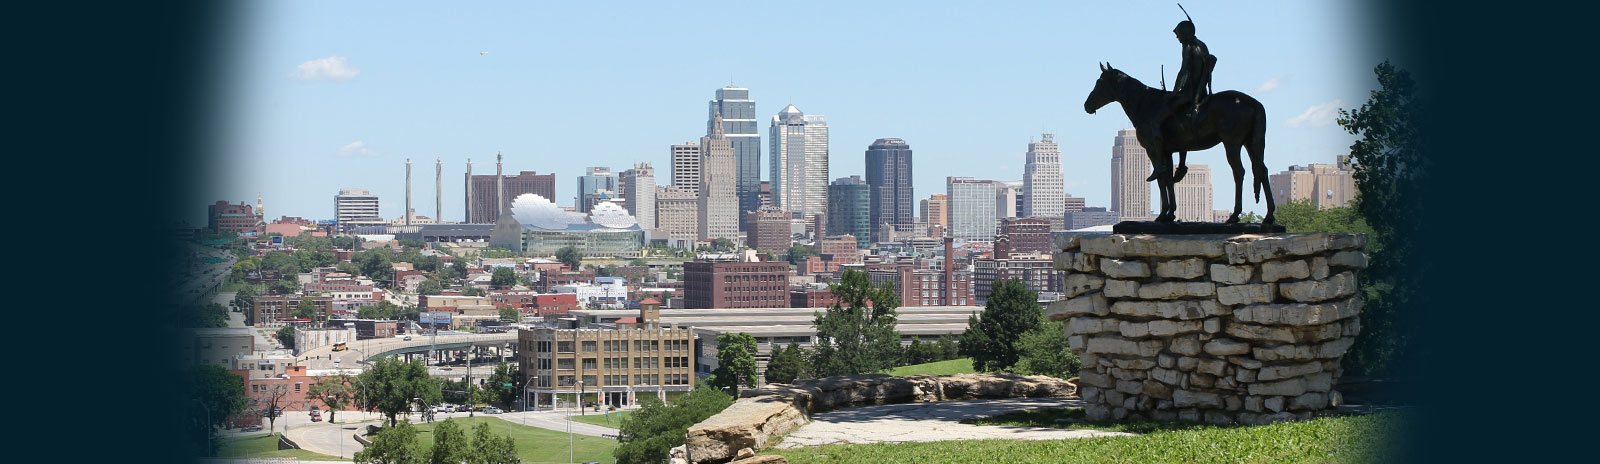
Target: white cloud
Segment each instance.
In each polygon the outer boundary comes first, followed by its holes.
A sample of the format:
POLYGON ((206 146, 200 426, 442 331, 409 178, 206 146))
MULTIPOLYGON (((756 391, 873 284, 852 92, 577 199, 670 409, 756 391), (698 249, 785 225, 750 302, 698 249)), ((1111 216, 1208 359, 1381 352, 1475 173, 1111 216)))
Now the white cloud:
POLYGON ((1333 101, 1312 106, 1300 115, 1291 118, 1286 121, 1287 127, 1296 128, 1322 127, 1333 124, 1337 115, 1337 110, 1345 104, 1340 98, 1333 101))
POLYGON ((1263 93, 1270 92, 1278 88, 1281 83, 1279 78, 1273 77, 1260 85, 1255 91, 1257 93, 1263 93))
POLYGON ((377 156, 378 153, 362 141, 356 141, 345 145, 338 150, 336 154, 341 157, 372 156, 377 156))
POLYGON ((348 57, 342 56, 331 56, 329 57, 312 60, 302 63, 288 76, 292 79, 301 80, 325 80, 340 81, 355 78, 361 71, 350 65, 348 57))

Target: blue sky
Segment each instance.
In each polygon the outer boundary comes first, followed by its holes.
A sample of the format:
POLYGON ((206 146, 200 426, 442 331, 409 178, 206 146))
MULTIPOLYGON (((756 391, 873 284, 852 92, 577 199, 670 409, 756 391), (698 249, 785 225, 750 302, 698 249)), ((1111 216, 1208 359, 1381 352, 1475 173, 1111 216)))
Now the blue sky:
MULTIPOLYGON (((557 204, 572 205, 577 178, 586 166, 609 166, 619 171, 646 160, 658 168, 657 183, 669 183, 669 146, 705 135, 707 103, 717 88, 732 83, 752 89, 763 137, 763 177, 768 173, 766 132, 770 117, 791 101, 805 113, 827 115, 830 126, 830 179, 864 173, 864 150, 874 138, 902 137, 914 148, 916 196, 943 193, 946 175, 1020 181, 1027 142, 1050 130, 1061 147, 1067 191, 1096 207, 1109 204, 1109 156, 1115 132, 1130 125, 1115 106, 1089 116, 1081 108, 1104 60, 1154 86, 1164 64, 1169 84, 1180 63, 1179 46, 1170 31, 1184 16, 1172 2, 951 2, 572 2, 564 4, 254 1, 238 13, 223 86, 223 134, 207 167, 217 174, 204 189, 204 201, 264 199, 270 216, 332 217, 334 196, 340 188, 365 187, 380 195, 385 219, 403 214, 404 158, 414 160, 413 202, 419 215, 434 216, 433 159, 445 162, 444 218, 461 220, 463 197, 461 175, 470 156, 476 173, 492 173, 495 152, 506 154, 508 172, 528 170, 557 173, 557 204)), ((1333 108, 1357 107, 1376 84, 1371 69, 1386 57, 1370 53, 1368 19, 1346 2, 1192 2, 1185 4, 1197 23, 1198 35, 1219 58, 1213 88, 1242 90, 1262 100, 1268 111, 1267 163, 1274 174, 1292 164, 1331 163, 1354 139, 1332 123, 1333 108)), ((1191 164, 1212 164, 1216 209, 1231 209, 1231 182, 1220 147, 1190 155, 1191 164)), ((1263 211, 1246 193, 1245 210, 1263 211)), ((202 202, 193 220, 204 224, 202 202)))

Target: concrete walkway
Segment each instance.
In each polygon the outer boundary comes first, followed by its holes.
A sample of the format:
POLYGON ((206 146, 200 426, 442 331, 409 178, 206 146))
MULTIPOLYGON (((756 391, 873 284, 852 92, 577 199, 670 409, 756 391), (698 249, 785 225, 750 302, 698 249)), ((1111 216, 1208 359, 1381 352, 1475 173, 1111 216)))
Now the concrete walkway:
POLYGON ((1020 399, 955 401, 872 406, 844 409, 815 415, 810 423, 789 434, 775 447, 785 449, 833 444, 849 444, 923 442, 957 440, 1002 439, 1043 440, 1113 436, 1134 436, 1130 433, 1031 427, 961 425, 960 420, 992 416, 1015 411, 1043 408, 1083 407, 1081 399, 1063 398, 1025 398, 1020 399))

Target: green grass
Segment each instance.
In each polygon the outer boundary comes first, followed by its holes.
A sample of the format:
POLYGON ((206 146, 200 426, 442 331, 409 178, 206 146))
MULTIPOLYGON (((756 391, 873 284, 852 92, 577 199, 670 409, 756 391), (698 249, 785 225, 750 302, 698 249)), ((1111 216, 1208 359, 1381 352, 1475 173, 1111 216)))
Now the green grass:
POLYGON ((960 423, 978 425, 1036 427, 1097 430, 1145 434, 1164 431, 1191 430, 1215 427, 1197 423, 1146 421, 1108 421, 1092 422, 1086 421, 1086 414, 1083 408, 1050 408, 1019 411, 990 417, 962 420, 960 423))
POLYGON ((301 449, 293 449, 279 450, 277 446, 279 435, 271 435, 220 439, 217 457, 228 458, 257 458, 290 457, 297 458, 301 460, 326 460, 343 461, 347 460, 339 457, 319 454, 301 449))
POLYGON ((985 462, 1114 462, 1118 463, 1177 462, 1371 462, 1381 456, 1387 446, 1397 442, 1403 419, 1397 412, 1372 415, 1322 418, 1309 421, 1242 427, 1191 426, 1177 430, 1155 431, 1142 436, 1049 440, 980 440, 858 445, 834 445, 786 450, 769 450, 768 454, 781 455, 794 464, 831 463, 890 463, 913 462, 922 464, 985 462))
POLYGON ((570 416, 571 420, 583 423, 613 428, 619 428, 621 419, 626 417, 634 411, 616 411, 601 413, 591 413, 587 415, 574 416, 570 416))
MULTIPOLYGON (((569 463, 569 437, 566 433, 521 425, 496 418, 482 417, 448 419, 458 423, 470 439, 473 427, 481 422, 488 423, 493 434, 500 436, 506 434, 509 426, 510 433, 516 445, 517 454, 525 464, 544 463, 569 463)), ((612 451, 617 444, 615 439, 581 435, 572 435, 576 462, 613 462, 612 451)), ((432 447, 432 428, 440 422, 424 423, 414 424, 419 431, 418 440, 425 451, 432 447)))
POLYGON ((893 369, 887 373, 896 376, 902 376, 922 374, 945 375, 975 372, 972 367, 972 360, 968 358, 959 358, 950 360, 921 364, 904 366, 893 369))

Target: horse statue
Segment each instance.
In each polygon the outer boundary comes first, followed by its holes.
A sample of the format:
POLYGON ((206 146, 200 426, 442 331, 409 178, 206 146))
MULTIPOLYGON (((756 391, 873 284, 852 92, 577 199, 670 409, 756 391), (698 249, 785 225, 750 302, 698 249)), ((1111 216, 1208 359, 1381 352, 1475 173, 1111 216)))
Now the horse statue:
POLYGON ((1206 150, 1223 143, 1235 185, 1235 207, 1225 224, 1238 224, 1242 211, 1242 183, 1245 172, 1240 159, 1240 147, 1248 150, 1252 166, 1252 182, 1257 202, 1261 201, 1261 191, 1267 189, 1267 212, 1261 223, 1273 225, 1275 208, 1268 179, 1268 171, 1263 161, 1266 118, 1264 107, 1259 101, 1241 92, 1229 90, 1209 95, 1192 115, 1182 113, 1171 105, 1171 92, 1148 86, 1103 62, 1100 76, 1084 104, 1087 113, 1094 114, 1096 110, 1112 102, 1120 103, 1126 115, 1133 124, 1140 144, 1146 151, 1154 172, 1151 176, 1159 187, 1161 211, 1156 222, 1170 222, 1176 219, 1176 198, 1174 184, 1186 175, 1186 156, 1188 151, 1206 150), (1173 152, 1180 154, 1180 163, 1175 173, 1172 164, 1173 152))

